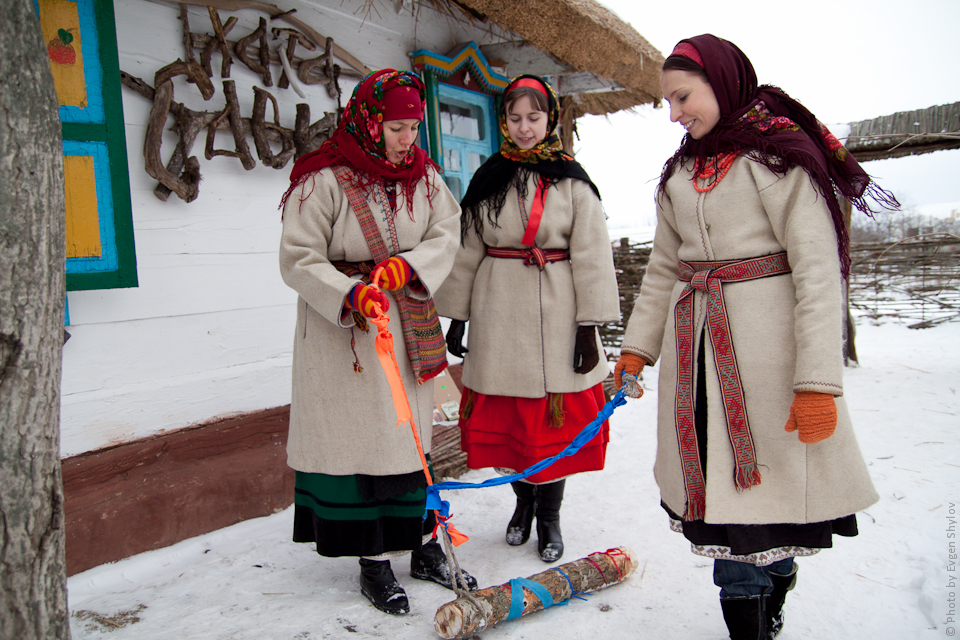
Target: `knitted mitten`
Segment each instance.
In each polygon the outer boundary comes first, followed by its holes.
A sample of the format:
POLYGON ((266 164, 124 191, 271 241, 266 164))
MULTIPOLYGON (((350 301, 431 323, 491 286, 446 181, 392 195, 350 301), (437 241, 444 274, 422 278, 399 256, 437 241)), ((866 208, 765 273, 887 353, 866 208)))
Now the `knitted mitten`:
POLYGON ((787 432, 798 431, 799 441, 806 444, 816 443, 830 437, 835 431, 838 419, 836 404, 832 395, 818 392, 796 392, 785 428, 787 432))
POLYGON ((383 266, 384 270, 380 277, 378 284, 382 289, 393 292, 400 290, 406 285, 416 276, 409 264, 402 258, 398 256, 393 256, 382 262, 377 265, 374 270, 383 266))
MULTIPOLYGON (((638 355, 630 353, 623 353, 615 366, 614 375, 614 379, 615 385, 618 390, 622 387, 622 374, 625 373, 638 377, 647 363, 645 359, 638 355)), ((642 396, 642 387, 640 390, 642 396)))
POLYGON ((369 318, 375 318, 378 314, 374 307, 374 303, 379 304, 382 312, 385 313, 389 310, 389 301, 380 290, 358 282, 347 295, 343 305, 347 308, 358 311, 362 315, 369 318))

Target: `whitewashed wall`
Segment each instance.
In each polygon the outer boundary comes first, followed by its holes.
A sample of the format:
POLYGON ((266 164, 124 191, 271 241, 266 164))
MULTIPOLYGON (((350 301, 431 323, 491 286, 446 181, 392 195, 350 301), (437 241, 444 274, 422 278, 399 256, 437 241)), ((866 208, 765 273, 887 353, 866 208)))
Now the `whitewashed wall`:
MULTIPOLYGON (((151 103, 126 87, 123 92, 139 288, 69 292, 70 339, 64 347, 61 423, 61 456, 67 457, 230 415, 288 404, 296 296, 279 277, 277 255, 281 226, 277 204, 288 183, 290 164, 280 171, 261 165, 247 172, 234 157, 203 158, 204 132, 192 150, 201 162, 200 196, 188 205, 173 195, 163 203, 152 194, 156 182, 145 173, 142 153, 145 128, 151 103)), ((325 0, 325 6, 280 2, 282 9, 297 8, 296 16, 373 68, 410 68, 409 52, 424 47, 443 52, 471 39, 486 45, 498 36, 459 24, 424 7, 415 20, 408 2, 398 14, 394 2, 377 3, 377 11, 364 20, 358 0, 325 0)), ((115 0, 120 69, 153 85, 154 72, 184 55, 177 4, 139 0, 115 0)), ((213 57, 215 96, 205 103, 195 88, 178 79, 174 99, 196 110, 218 111, 224 106, 218 54, 213 57)), ((252 113, 253 87, 261 79, 236 60, 230 74, 236 82, 244 117, 252 113)), ((266 88, 279 99, 282 125, 292 128, 299 98, 291 89, 266 88)), ((313 122, 336 106, 321 85, 306 88, 313 122)), ((253 30, 261 13, 248 10, 235 12, 240 21, 228 37, 235 40, 253 30)), ((191 31, 213 34, 205 7, 190 7, 191 31)), ((161 152, 166 160, 176 143, 174 135, 168 133, 161 152)), ((232 136, 222 131, 217 138, 217 148, 232 148, 232 136)), ((342 82, 346 102, 354 82, 342 82)), ((232 13, 221 11, 222 22, 232 13)))

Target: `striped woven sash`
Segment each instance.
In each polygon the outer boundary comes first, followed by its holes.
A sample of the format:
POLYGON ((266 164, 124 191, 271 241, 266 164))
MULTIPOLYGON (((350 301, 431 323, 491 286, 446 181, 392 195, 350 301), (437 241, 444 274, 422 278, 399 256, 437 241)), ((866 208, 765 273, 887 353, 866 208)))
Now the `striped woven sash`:
MULTIPOLYGON (((405 346, 416 381, 419 385, 442 372, 447 366, 446 347, 439 319, 432 297, 422 300, 407 295, 401 290, 392 293, 398 308, 405 346)), ((333 168, 337 181, 346 194, 350 204, 360 224, 375 264, 386 261, 390 256, 363 191, 357 186, 350 168, 340 165, 333 168)), ((363 263, 341 263, 333 263, 340 271, 350 275, 364 273, 363 282, 370 283, 369 271, 363 272, 363 263)), ((392 218, 387 221, 392 225, 392 218)))
POLYGON ((718 261, 679 262, 678 279, 687 283, 675 306, 675 322, 678 364, 675 415, 687 501, 685 520, 703 519, 705 514, 705 484, 699 456, 694 418, 694 396, 693 379, 695 332, 693 313, 694 291, 700 291, 707 295, 707 321, 717 367, 729 437, 735 454, 735 480, 738 491, 760 484, 761 478, 757 465, 755 449, 746 412, 744 397, 727 314, 724 302, 722 283, 742 282, 791 273, 786 252, 775 254, 742 260, 718 261))
POLYGON ((503 248, 491 247, 487 246, 486 255, 499 258, 519 259, 523 259, 525 265, 529 266, 536 264, 541 271, 547 263, 562 261, 568 259, 568 251, 564 249, 542 249, 538 247, 534 247, 522 249, 503 248))

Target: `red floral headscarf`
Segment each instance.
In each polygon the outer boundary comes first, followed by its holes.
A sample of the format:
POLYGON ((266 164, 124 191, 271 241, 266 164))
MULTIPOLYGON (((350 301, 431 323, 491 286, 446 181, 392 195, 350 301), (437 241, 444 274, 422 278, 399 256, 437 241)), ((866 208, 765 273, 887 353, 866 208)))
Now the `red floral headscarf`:
POLYGON ((310 176, 326 167, 346 165, 353 169, 361 186, 368 187, 380 180, 398 183, 412 216, 413 195, 420 180, 427 179, 427 166, 440 170, 424 150, 414 144, 400 163, 392 164, 387 158, 383 133, 385 94, 398 87, 412 87, 422 105, 425 85, 415 73, 390 69, 384 69, 369 74, 355 88, 345 108, 336 131, 319 149, 300 157, 295 163, 291 173, 291 184, 281 200, 281 208, 293 190, 310 176))

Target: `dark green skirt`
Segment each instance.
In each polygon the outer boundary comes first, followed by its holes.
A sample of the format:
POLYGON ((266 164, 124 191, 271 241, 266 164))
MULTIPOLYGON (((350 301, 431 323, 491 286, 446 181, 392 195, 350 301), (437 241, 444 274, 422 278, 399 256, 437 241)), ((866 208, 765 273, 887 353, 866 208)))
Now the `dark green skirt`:
POLYGON ((423 535, 431 532, 436 522, 432 511, 424 521, 426 482, 422 472, 392 476, 369 476, 359 475, 337 476, 296 471, 295 480, 295 513, 293 541, 306 543, 315 542, 318 554, 329 557, 350 556, 376 556, 384 553, 414 550, 422 545, 423 535))

